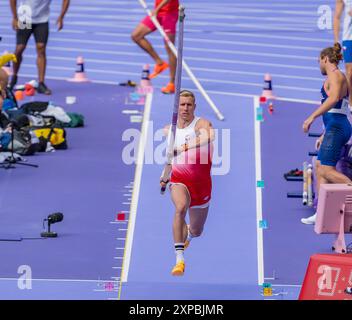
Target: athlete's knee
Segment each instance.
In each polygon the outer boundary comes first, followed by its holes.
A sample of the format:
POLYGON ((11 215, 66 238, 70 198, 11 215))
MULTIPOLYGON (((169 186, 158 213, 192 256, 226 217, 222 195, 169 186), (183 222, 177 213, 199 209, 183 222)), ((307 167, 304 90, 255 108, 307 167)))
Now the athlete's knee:
POLYGON ((315 166, 315 171, 318 176, 320 173, 321 165, 319 161, 316 161, 315 166))
POLYGON ((177 216, 184 217, 186 214, 188 208, 187 208, 186 204, 179 204, 175 206, 175 215, 177 216))
POLYGON ((190 232, 192 236, 193 237, 197 237, 201 236, 201 235, 203 232, 203 228, 198 227, 194 228, 195 227, 190 226, 190 232))
POLYGON ((327 166, 321 165, 319 169, 319 174, 324 178, 328 178, 331 172, 336 171, 336 169, 335 168, 331 166, 327 166))
POLYGON ((15 54, 17 58, 18 59, 22 58, 23 53, 26 48, 26 46, 24 45, 17 45, 15 50, 15 54))
POLYGON ((131 38, 135 43, 139 43, 142 38, 143 40, 143 36, 140 32, 136 31, 133 31, 131 34, 131 38))
POLYGON ((40 44, 37 44, 37 53, 38 57, 45 57, 46 53, 46 45, 42 43, 38 43, 40 44))

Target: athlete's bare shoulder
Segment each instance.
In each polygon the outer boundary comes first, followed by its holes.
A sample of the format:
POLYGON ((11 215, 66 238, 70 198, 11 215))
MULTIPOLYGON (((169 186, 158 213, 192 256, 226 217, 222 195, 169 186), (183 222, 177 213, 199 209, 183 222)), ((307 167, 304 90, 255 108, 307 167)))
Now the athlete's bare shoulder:
POLYGON ((212 127, 212 123, 208 120, 204 118, 199 118, 199 119, 196 124, 195 129, 207 128, 211 128, 212 127))

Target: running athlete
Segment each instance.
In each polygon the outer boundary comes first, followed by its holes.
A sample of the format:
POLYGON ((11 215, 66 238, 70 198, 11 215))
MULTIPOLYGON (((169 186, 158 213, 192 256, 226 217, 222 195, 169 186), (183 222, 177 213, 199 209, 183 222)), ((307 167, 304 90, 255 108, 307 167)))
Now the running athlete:
MULTIPOLYGON (((155 62, 154 72, 150 75, 150 79, 154 78, 169 67, 170 69, 170 80, 168 84, 160 90, 166 94, 173 94, 175 90, 176 57, 168 46, 166 41, 164 40, 165 45, 168 56, 169 64, 161 59, 145 36, 155 31, 156 28, 149 16, 146 16, 131 34, 132 40, 135 42, 152 57, 155 62)), ((155 0, 155 7, 151 14, 156 17, 158 21, 163 28, 166 34, 172 43, 175 43, 176 26, 178 18, 179 0, 155 0)))
MULTIPOLYGON (((342 37, 343 57, 344 58, 346 75, 349 86, 349 92, 352 92, 352 0, 336 0, 333 28, 334 34, 334 39, 335 43, 339 42, 339 36, 341 20, 342 13, 344 12, 343 33, 342 37)), ((352 94, 350 94, 349 101, 350 105, 352 105, 352 94)))
MULTIPOLYGON (((321 51, 319 60, 321 73, 328 77, 321 89, 322 98, 320 107, 312 113, 312 115, 305 120, 303 124, 303 128, 304 132, 308 132, 311 125, 316 118, 322 115, 325 128, 325 132, 319 140, 318 146, 319 148, 318 157, 316 163, 316 174, 317 178, 316 189, 318 194, 320 184, 329 183, 350 183, 351 181, 348 177, 336 170, 336 164, 340 158, 342 149, 351 137, 352 128, 348 118, 349 110, 349 96, 348 85, 346 77, 338 68, 339 61, 342 60, 341 47, 339 43, 335 43, 334 47, 327 48, 321 51)), ((314 224, 316 219, 316 213, 314 215, 301 221, 306 224, 314 224)))
MULTIPOLYGON (((210 122, 204 118, 196 117, 194 113, 196 107, 194 94, 187 90, 182 90, 180 96, 178 119, 175 138, 175 156, 173 160, 170 181, 171 198, 175 207, 175 213, 173 223, 173 233, 176 255, 176 264, 172 270, 172 275, 179 276, 183 275, 185 270, 184 255, 184 249, 188 247, 192 238, 199 237, 202 233, 207 217, 211 196, 212 182, 210 173, 212 162, 212 142, 214 138, 214 131, 210 122), (186 224, 185 219, 188 210, 189 214, 189 225, 186 224)), ((165 133, 170 137, 171 134, 170 125, 165 127, 165 133)), ((161 186, 165 186, 165 182, 160 182, 161 186)))

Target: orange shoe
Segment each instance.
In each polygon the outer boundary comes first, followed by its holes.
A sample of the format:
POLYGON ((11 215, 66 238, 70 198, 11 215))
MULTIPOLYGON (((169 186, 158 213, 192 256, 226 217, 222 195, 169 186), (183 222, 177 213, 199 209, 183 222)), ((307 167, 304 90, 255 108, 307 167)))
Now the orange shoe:
POLYGON ((161 89, 162 93, 167 94, 171 94, 175 93, 175 87, 174 83, 170 83, 172 82, 169 83, 164 87, 161 89))
POLYGON ((153 79, 154 78, 169 67, 169 66, 165 61, 161 64, 156 64, 154 68, 154 72, 149 76, 149 79, 153 79))
POLYGON ((172 275, 175 276, 183 276, 185 269, 185 265, 184 261, 180 261, 180 262, 176 264, 172 270, 172 275))

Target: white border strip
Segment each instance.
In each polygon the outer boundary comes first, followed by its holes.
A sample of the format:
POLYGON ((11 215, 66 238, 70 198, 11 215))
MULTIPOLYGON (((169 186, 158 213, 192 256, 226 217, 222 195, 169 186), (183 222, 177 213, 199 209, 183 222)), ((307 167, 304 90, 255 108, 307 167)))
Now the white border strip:
POLYGON ((130 208, 130 212, 127 235, 126 236, 126 241, 123 262, 121 276, 121 282, 127 282, 132 251, 132 246, 133 242, 137 211, 142 174, 143 167, 144 153, 147 140, 149 120, 150 116, 152 101, 152 93, 147 93, 146 99, 141 134, 138 148, 137 159, 134 181, 134 186, 132 194, 132 200, 130 208))
MULTIPOLYGON (((264 281, 264 259, 263 236, 263 229, 259 227, 259 223, 262 219, 262 189, 256 186, 256 214, 257 244, 257 252, 258 274, 258 285, 262 285, 264 281)), ((260 122, 256 120, 257 110, 260 106, 260 97, 255 95, 254 99, 254 121, 255 143, 255 175, 256 179, 255 184, 258 181, 262 180, 261 171, 261 145, 260 122)))

